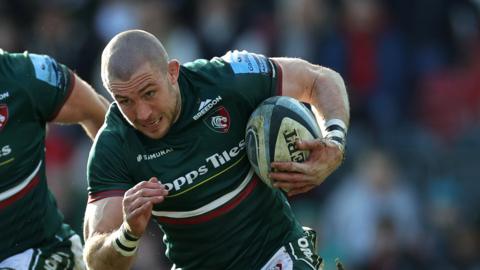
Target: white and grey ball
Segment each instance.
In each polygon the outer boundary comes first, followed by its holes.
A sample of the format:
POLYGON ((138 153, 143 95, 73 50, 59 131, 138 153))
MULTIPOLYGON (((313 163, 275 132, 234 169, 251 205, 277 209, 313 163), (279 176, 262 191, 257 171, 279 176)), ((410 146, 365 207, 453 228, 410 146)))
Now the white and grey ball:
POLYGON ((271 162, 276 161, 286 161, 303 162, 309 157, 309 152, 297 149, 295 146, 295 140, 309 140, 322 137, 321 131, 315 116, 309 108, 297 100, 293 98, 285 96, 275 96, 267 99, 260 104, 251 115, 247 124, 246 131, 246 149, 248 158, 257 175, 268 185, 272 186, 271 180, 269 179, 268 174, 271 170, 271 162))

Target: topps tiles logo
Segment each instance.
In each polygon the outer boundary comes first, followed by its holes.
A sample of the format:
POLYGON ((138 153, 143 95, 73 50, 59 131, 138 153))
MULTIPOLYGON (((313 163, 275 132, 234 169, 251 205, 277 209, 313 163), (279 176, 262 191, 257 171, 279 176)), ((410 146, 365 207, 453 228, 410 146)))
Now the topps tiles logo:
POLYGON ((200 176, 204 175, 213 169, 217 172, 223 168, 229 165, 238 160, 236 157, 241 154, 245 147, 245 140, 241 140, 238 144, 229 149, 217 152, 205 158, 204 163, 197 168, 190 171, 175 179, 166 181, 161 181, 165 186, 168 191, 173 191, 177 192, 185 188, 187 188, 207 179, 201 179, 200 176))
POLYGON ((7 92, 1 93, 0 94, 0 100, 2 100, 8 98, 10 96, 8 90, 7 92))

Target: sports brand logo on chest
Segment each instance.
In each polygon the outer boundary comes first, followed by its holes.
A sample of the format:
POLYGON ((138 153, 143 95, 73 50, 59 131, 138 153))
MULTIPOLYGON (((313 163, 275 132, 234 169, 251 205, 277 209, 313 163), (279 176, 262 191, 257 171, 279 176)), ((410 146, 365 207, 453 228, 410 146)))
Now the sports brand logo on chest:
POLYGON ((137 162, 147 161, 156 159, 164 156, 171 152, 173 152, 173 148, 169 147, 160 150, 146 153, 139 153, 136 157, 137 162))
POLYGON ((212 97, 200 99, 198 101, 199 105, 198 112, 193 116, 193 120, 198 120, 202 119, 203 123, 212 131, 219 133, 226 133, 230 130, 231 121, 230 114, 226 107, 220 103, 224 99, 220 96, 212 97))

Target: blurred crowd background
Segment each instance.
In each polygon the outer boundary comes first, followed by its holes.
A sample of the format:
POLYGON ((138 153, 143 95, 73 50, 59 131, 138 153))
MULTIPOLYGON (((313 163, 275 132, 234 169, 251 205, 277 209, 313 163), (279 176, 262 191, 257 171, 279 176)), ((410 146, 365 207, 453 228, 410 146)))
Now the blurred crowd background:
MULTIPOLYGON (((199 58, 221 56, 229 49, 243 49, 271 56, 301 57, 315 63, 333 68, 343 76, 348 88, 351 105, 351 119, 345 163, 324 184, 307 194, 292 198, 291 203, 302 223, 316 229, 319 235, 319 252, 327 261, 327 269, 333 269, 333 260, 338 257, 351 269, 391 270, 402 269, 480 269, 480 107, 480 0, 474 0, 230 0, 104 0, 54 0, 46 1, 24 0, 4 1, 0 2, 0 47, 11 52, 27 51, 50 55, 71 68, 109 98, 100 82, 99 61, 101 51, 111 37, 121 31, 134 28, 147 30, 163 41, 171 57, 184 62, 199 58)), ((47 166, 50 185, 68 222, 80 233, 87 195, 85 173, 86 160, 91 143, 79 128, 51 125, 47 141, 47 166)), ((152 225, 143 243, 134 269, 169 269, 170 264, 164 257, 160 230, 152 225)))

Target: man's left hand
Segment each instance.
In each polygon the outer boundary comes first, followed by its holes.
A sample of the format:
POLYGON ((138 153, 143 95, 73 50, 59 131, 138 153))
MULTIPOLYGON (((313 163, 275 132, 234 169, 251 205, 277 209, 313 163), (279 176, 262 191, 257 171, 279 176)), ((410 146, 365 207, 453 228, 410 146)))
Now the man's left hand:
POLYGON ((281 188, 286 191, 288 196, 292 196, 306 192, 321 184, 342 162, 344 153, 337 144, 325 139, 317 139, 313 140, 309 140, 297 141, 296 147, 301 150, 307 150, 310 152, 309 157, 304 163, 292 162, 271 162, 272 171, 269 175, 273 182, 273 187, 281 188))

